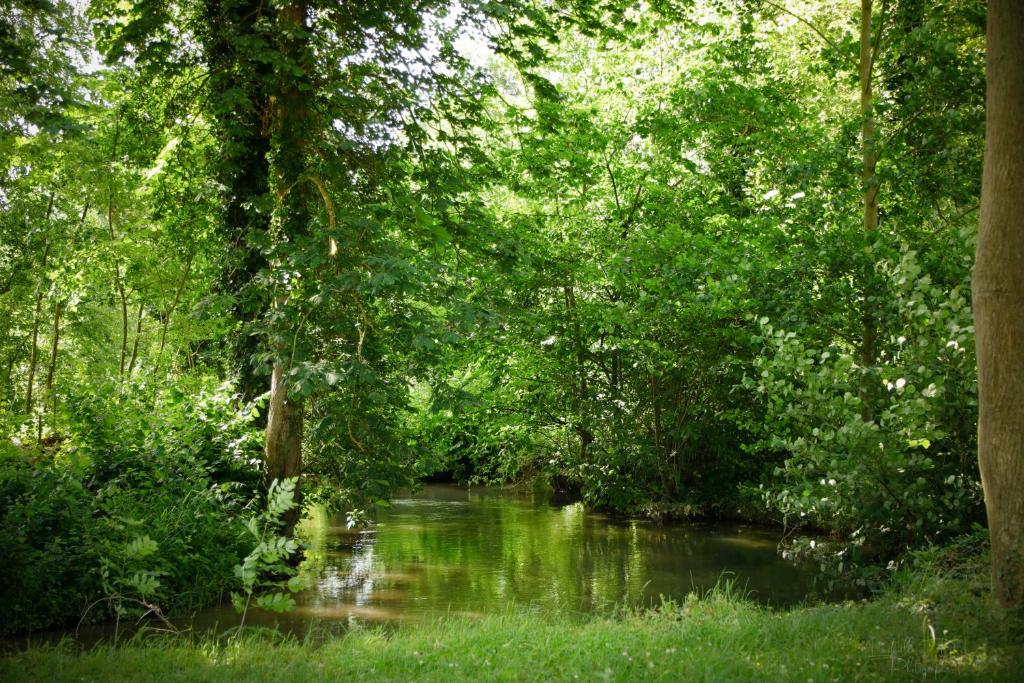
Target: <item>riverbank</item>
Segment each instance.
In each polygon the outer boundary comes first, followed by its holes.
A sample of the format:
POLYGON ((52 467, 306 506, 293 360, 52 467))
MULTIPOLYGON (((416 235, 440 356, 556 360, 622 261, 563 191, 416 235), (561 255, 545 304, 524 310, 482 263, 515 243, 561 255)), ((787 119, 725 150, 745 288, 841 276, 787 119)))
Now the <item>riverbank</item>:
POLYGON ((0 681, 173 681, 472 680, 735 680, 822 681, 947 679, 952 680, 1018 680, 1024 664, 1020 627, 998 609, 990 592, 985 556, 962 557, 956 550, 945 549, 919 554, 914 569, 901 576, 886 594, 872 601, 771 611, 723 589, 657 610, 606 618, 574 619, 553 614, 521 613, 403 626, 391 632, 378 629, 357 630, 336 638, 281 642, 279 637, 254 632, 236 643, 200 638, 151 637, 116 647, 105 646, 82 652, 73 644, 38 648, 0 659, 0 681))

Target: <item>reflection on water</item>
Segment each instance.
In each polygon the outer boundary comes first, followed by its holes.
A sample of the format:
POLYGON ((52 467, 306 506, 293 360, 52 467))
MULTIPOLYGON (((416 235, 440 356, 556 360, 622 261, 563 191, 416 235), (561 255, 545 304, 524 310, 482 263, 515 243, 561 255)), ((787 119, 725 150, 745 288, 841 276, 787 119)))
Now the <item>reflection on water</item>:
POLYGON ((778 533, 737 525, 660 524, 648 521, 615 519, 585 511, 581 505, 554 506, 541 496, 525 496, 498 489, 430 485, 416 495, 400 498, 376 512, 376 522, 369 529, 347 530, 339 519, 322 519, 310 529, 323 563, 315 579, 315 588, 297 596, 299 607, 289 618, 355 621, 419 620, 445 614, 477 614, 507 610, 510 605, 582 612, 604 611, 619 605, 639 606, 657 604, 661 597, 681 599, 688 593, 709 590, 726 571, 756 600, 776 605, 792 604, 806 597, 813 586, 813 569, 792 564, 777 555, 778 533))
MULTIPOLYGON (((297 595, 298 609, 284 615, 250 613, 246 623, 304 633, 312 623, 330 627, 427 619, 446 614, 473 615, 505 611, 511 607, 579 612, 603 611, 619 605, 638 606, 657 604, 661 596, 676 599, 711 588, 725 572, 731 572, 737 584, 754 599, 774 605, 788 605, 806 598, 813 587, 813 567, 795 565, 776 554, 779 533, 738 525, 671 524, 617 519, 585 511, 581 505, 556 506, 541 496, 522 495, 498 489, 429 485, 422 492, 395 500, 390 507, 379 509, 371 528, 348 530, 343 519, 314 514, 305 527, 316 547, 316 571, 311 574, 313 588, 297 595)), ((202 611, 189 622, 194 628, 227 630, 239 620, 230 605, 202 611)))

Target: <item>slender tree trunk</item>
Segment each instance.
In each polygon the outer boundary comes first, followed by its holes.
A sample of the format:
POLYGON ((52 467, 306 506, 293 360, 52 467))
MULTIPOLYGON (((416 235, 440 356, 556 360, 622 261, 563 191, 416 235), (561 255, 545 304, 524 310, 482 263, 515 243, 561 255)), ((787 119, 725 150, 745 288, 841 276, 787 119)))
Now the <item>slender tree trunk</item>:
POLYGON ((43 283, 50 246, 48 240, 43 252, 41 281, 37 286, 33 324, 26 392, 26 413, 30 414, 33 408, 33 394, 35 377, 38 361, 38 345, 39 329, 41 321, 43 295, 43 283))
MULTIPOLYGON (((129 320, 127 296, 123 280, 119 259, 115 255, 114 259, 114 281, 115 289, 119 297, 121 312, 122 332, 121 337, 119 359, 119 378, 124 376, 127 350, 129 320)), ((109 236, 112 246, 117 242, 117 238, 114 223, 113 188, 113 166, 116 156, 120 133, 119 116, 115 121, 115 131, 110 160, 110 177, 108 181, 107 213, 107 220, 109 236)))
MULTIPOLYGON (((61 321, 64 308, 64 302, 58 301, 55 305, 49 363, 45 383, 45 400, 52 400, 52 406, 51 415, 56 413, 56 399, 53 395, 53 387, 60 339, 61 321)), ((37 434, 37 442, 41 442, 42 438, 42 418, 40 415, 37 434)))
POLYGON ((119 264, 115 264, 115 286, 119 296, 121 312, 121 337, 119 353, 119 377, 123 377, 125 372, 125 367, 127 352, 127 345, 129 320, 127 296, 123 284, 121 277, 119 264))
MULTIPOLYGON (((51 242, 48 236, 44 248, 40 272, 40 276, 35 295, 35 307, 33 321, 33 326, 26 394, 26 413, 31 414, 33 406, 33 391, 38 358, 38 338, 41 319, 41 312, 44 295, 44 284, 46 280, 46 271, 51 242)), ((49 222, 54 200, 53 193, 49 197, 45 217, 45 222, 49 222)))
POLYGON ((573 394, 576 431, 580 441, 580 456, 583 461, 587 461, 587 456, 590 449, 595 440, 592 432, 588 427, 583 414, 589 388, 586 373, 586 356, 581 327, 579 323, 574 286, 564 286, 563 290, 567 311, 570 318, 573 331, 573 342, 576 360, 576 378, 573 384, 573 394))
MULTIPOLYGON (((874 65, 881 43, 886 2, 882 1, 882 17, 876 30, 872 31, 873 0, 862 0, 861 5, 859 72, 861 126, 863 231, 869 235, 876 232, 879 218, 876 138, 877 134, 873 108, 873 77, 874 65)), ((875 294, 873 262, 869 262, 864 268, 861 347, 859 353, 862 366, 867 371, 876 364, 877 324, 874 300, 875 294)), ((873 417, 873 399, 876 381, 871 372, 866 373, 861 390, 862 416, 866 421, 873 417)))
POLYGON ((15 356, 11 355, 7 360, 7 363, 4 376, 5 380, 2 386, 4 387, 4 398, 9 402, 14 402, 15 400, 16 393, 12 385, 13 370, 15 362, 15 356))
POLYGON ((161 323, 162 327, 159 348, 156 363, 158 372, 162 361, 170 322, 171 318, 175 312, 188 281, 194 256, 190 254, 186 262, 185 268, 170 307, 163 316, 161 323))
POLYGON ((130 360, 127 369, 127 374, 130 379, 132 374, 137 360, 141 335, 143 327, 144 311, 144 303, 140 300, 137 315, 137 323, 130 360))
POLYGON ((979 391, 978 454, 991 538, 994 588, 1002 605, 1012 608, 1024 608, 1024 123, 1024 4, 1018 0, 990 0, 988 7, 987 49, 986 144, 984 158, 980 223, 972 285, 976 335, 979 391))

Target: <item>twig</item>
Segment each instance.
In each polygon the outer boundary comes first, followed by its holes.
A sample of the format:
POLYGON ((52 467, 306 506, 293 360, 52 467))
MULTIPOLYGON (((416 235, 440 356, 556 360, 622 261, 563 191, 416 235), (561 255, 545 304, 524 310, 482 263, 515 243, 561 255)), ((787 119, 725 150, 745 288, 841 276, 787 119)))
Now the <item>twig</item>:
POLYGON ((808 27, 830 46, 838 52, 841 52, 840 47, 821 30, 810 21, 796 14, 788 9, 784 6, 776 3, 771 0, 761 0, 762 3, 770 6, 796 19, 808 27))

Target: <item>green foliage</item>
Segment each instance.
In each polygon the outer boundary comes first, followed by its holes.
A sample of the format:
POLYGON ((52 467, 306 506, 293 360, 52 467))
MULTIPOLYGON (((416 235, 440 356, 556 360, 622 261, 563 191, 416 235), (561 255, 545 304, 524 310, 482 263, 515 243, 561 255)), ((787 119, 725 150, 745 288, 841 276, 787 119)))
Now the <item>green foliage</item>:
POLYGON ((771 485, 763 487, 766 504, 791 524, 809 523, 846 534, 856 547, 868 544, 868 553, 891 555, 926 539, 934 541, 963 531, 980 516, 981 494, 970 426, 957 424, 955 417, 975 410, 973 331, 966 282, 951 291, 935 286, 923 272, 914 253, 908 251, 898 264, 879 263, 879 270, 890 284, 891 299, 901 336, 887 340, 877 365, 865 367, 853 350, 834 344, 823 348, 809 345, 793 332, 776 328, 762 317, 759 339, 766 351, 753 364, 754 375, 745 380, 765 404, 764 422, 755 427, 763 437, 758 447, 788 454, 771 485))
POLYGON ((296 479, 292 478, 281 481, 275 480, 268 487, 266 507, 263 512, 246 520, 245 526, 251 538, 256 544, 242 562, 234 567, 234 572, 240 591, 231 593, 232 604, 243 615, 239 627, 239 634, 243 628, 246 614, 255 597, 256 606, 274 612, 285 612, 295 607, 295 600, 284 589, 294 592, 304 587, 304 581, 296 574, 294 559, 299 550, 299 543, 292 537, 280 535, 284 515, 298 504, 295 498, 296 479))
POLYGON ((137 616, 146 613, 152 603, 148 602, 156 600, 161 588, 161 571, 147 568, 149 564, 146 559, 155 554, 159 549, 159 545, 147 535, 143 534, 126 543, 111 544, 106 542, 100 561, 100 573, 102 589, 111 608, 118 618, 130 615, 137 616))
POLYGON ((207 378, 193 378, 165 388, 142 385, 121 389, 114 385, 92 389, 78 389, 69 401, 65 418, 71 435, 62 447, 71 459, 88 464, 93 485, 118 484, 126 488, 153 487, 184 477, 205 477, 248 499, 256 492, 262 453, 262 435, 252 427, 258 405, 242 404, 230 383, 215 385, 207 378))
POLYGON ((79 476, 69 467, 55 467, 45 454, 13 446, 7 441, 0 446, 0 543, 5 550, 0 556, 0 573, 4 578, 0 590, 0 622, 4 634, 50 626, 79 616, 90 600, 99 597, 100 530, 93 524, 94 507, 92 497, 79 476))
MULTIPOLYGON (((0 8, 0 454, 5 574, 4 629, 33 628, 65 620, 99 598, 117 613, 150 604, 173 611, 215 600, 227 583, 243 530, 240 510, 259 496, 264 394, 273 365, 305 425, 300 489, 359 522, 397 489, 429 475, 492 483, 534 478, 599 507, 631 513, 768 517, 826 527, 852 544, 835 550, 840 560, 882 556, 958 532, 980 518, 978 475, 973 465, 976 388, 967 287, 984 124, 984 3, 980 0, 876 2, 873 119, 877 132, 880 225, 865 232, 855 38, 858 16, 835 2, 811 1, 798 11, 768 2, 578 0, 486 2, 265 3, 254 0, 90 2, 15 0, 0 8)), ((288 548, 267 545, 255 557, 282 555, 288 548)))
POLYGON ((13 551, 4 555, 3 623, 7 633, 64 623, 83 616, 92 621, 111 615, 139 615, 155 607, 165 614, 181 613, 218 599, 231 584, 232 568, 244 549, 243 506, 251 499, 255 482, 251 446, 251 412, 233 407, 229 386, 202 388, 197 401, 186 401, 180 391, 83 394, 67 418, 73 434, 57 453, 7 445, 0 474, 3 517, 0 527, 5 545, 13 551))

